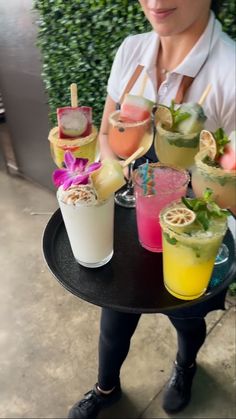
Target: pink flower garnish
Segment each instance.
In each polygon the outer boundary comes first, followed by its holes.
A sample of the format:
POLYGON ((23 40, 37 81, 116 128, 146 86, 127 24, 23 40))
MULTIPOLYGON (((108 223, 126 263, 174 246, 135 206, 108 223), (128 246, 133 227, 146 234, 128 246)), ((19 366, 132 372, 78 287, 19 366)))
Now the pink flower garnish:
POLYGON ((53 181, 56 187, 63 185, 64 190, 68 189, 72 185, 85 184, 89 184, 89 174, 94 171, 101 167, 101 163, 99 162, 88 165, 88 159, 82 158, 75 158, 73 154, 69 151, 67 151, 64 156, 65 168, 60 169, 56 169, 53 173, 53 181))

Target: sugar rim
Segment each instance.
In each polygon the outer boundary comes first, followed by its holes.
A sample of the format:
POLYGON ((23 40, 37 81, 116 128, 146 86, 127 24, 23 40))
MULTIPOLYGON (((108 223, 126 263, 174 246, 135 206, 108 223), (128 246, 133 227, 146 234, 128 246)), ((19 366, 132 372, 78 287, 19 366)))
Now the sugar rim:
POLYGON ((118 115, 120 112, 120 110, 114 112, 109 115, 109 122, 113 127, 124 128, 131 128, 145 125, 146 124, 149 122, 151 122, 151 116, 150 116, 146 119, 142 121, 134 122, 128 122, 116 121, 114 118, 114 116, 118 115))
MULTIPOLYGON (((190 180, 190 176, 187 170, 184 169, 177 166, 172 165, 168 165, 159 162, 155 163, 149 163, 147 164, 153 168, 170 169, 183 174, 185 175, 185 179, 182 184, 178 187, 175 187, 174 190, 177 191, 185 186, 187 186, 190 180)), ((142 188, 144 184, 144 183, 138 181, 137 177, 140 176, 139 172, 139 168, 145 165, 146 165, 146 162, 133 171, 133 180, 135 184, 142 188)), ((173 193, 173 188, 172 190, 165 192, 166 191, 161 192, 162 195, 166 194, 167 195, 173 193)), ((144 196, 148 196, 148 193, 147 195, 144 196)))
POLYGON ((209 174, 216 177, 223 177, 236 178, 236 170, 228 170, 221 168, 210 166, 203 162, 202 160, 208 155, 207 150, 202 150, 197 153, 194 158, 195 160, 196 167, 202 171, 209 175, 209 174))

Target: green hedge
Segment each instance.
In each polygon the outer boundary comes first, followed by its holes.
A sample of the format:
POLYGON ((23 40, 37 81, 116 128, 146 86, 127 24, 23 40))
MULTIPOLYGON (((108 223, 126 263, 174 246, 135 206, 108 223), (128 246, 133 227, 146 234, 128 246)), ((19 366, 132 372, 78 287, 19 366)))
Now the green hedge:
MULTIPOLYGON (((35 0, 34 5, 39 14, 38 25, 39 23, 38 44, 42 52, 43 66, 42 76, 48 93, 51 123, 55 123, 56 117, 56 107, 70 105, 69 85, 75 81, 78 86, 78 93, 81 104, 93 106, 95 123, 99 126, 106 93, 106 85, 112 62, 118 46, 127 35, 146 31, 150 28, 141 10, 137 0, 35 0)), ((234 5, 234 0, 224 1, 220 17, 224 22, 225 29, 229 31, 236 38, 236 29, 233 23, 234 5)))
POLYGON ((76 82, 78 86, 78 94, 81 104, 93 106, 94 112, 94 118, 97 125, 99 125, 106 94, 106 85, 112 62, 118 46, 129 33, 135 33, 148 30, 148 26, 140 10, 138 1, 110 0, 67 0, 36 0, 35 6, 39 13, 39 32, 38 43, 42 51, 43 63, 43 77, 48 95, 52 122, 55 122, 55 111, 58 106, 65 106, 70 104, 69 86, 71 82, 76 82))

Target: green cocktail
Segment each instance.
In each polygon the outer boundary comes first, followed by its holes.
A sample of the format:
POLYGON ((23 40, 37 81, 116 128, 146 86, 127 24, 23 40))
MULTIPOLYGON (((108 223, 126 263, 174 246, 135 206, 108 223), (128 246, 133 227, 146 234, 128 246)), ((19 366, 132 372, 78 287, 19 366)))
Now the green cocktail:
POLYGON ((206 118, 200 105, 188 103, 183 105, 176 110, 175 109, 173 103, 170 108, 160 105, 157 109, 156 118, 156 135, 154 145, 157 156, 161 163, 168 165, 172 165, 186 169, 191 167, 194 163, 194 158, 199 150, 199 134, 203 128, 203 124, 206 118))
POLYGON ((206 187, 213 189, 214 198, 220 207, 230 209, 236 215, 236 170, 225 170, 220 167, 215 167, 207 164, 206 151, 200 151, 195 157, 195 166, 192 171, 192 185, 194 193, 197 197, 201 196, 206 187))

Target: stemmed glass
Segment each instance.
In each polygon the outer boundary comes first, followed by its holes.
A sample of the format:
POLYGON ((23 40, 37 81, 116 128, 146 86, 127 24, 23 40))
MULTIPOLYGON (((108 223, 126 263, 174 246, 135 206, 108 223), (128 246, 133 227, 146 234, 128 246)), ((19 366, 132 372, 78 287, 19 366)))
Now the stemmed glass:
MULTIPOLYGON (((203 191, 208 187, 213 191, 214 197, 215 200, 220 207, 229 209, 232 213, 236 214, 236 170, 225 170, 219 167, 210 166, 203 161, 206 155, 206 151, 200 151, 195 157, 195 165, 192 169, 192 185, 193 191, 196 197, 202 196, 203 191)), ((215 265, 228 261, 229 251, 226 245, 222 244, 219 250, 218 254, 216 258, 215 265)))
MULTIPOLYGON (((140 157, 144 155, 148 151, 152 144, 153 138, 153 126, 151 116, 142 121, 136 122, 124 122, 120 120, 120 111, 114 111, 109 117, 109 125, 108 142, 114 154, 116 155, 121 159, 128 159, 139 147, 143 147, 143 149, 139 156, 140 157)), ((117 192, 115 195, 115 202, 119 205, 128 208, 135 208, 135 200, 132 176, 133 168, 135 161, 134 159, 128 166, 128 180, 125 189, 117 192)))

